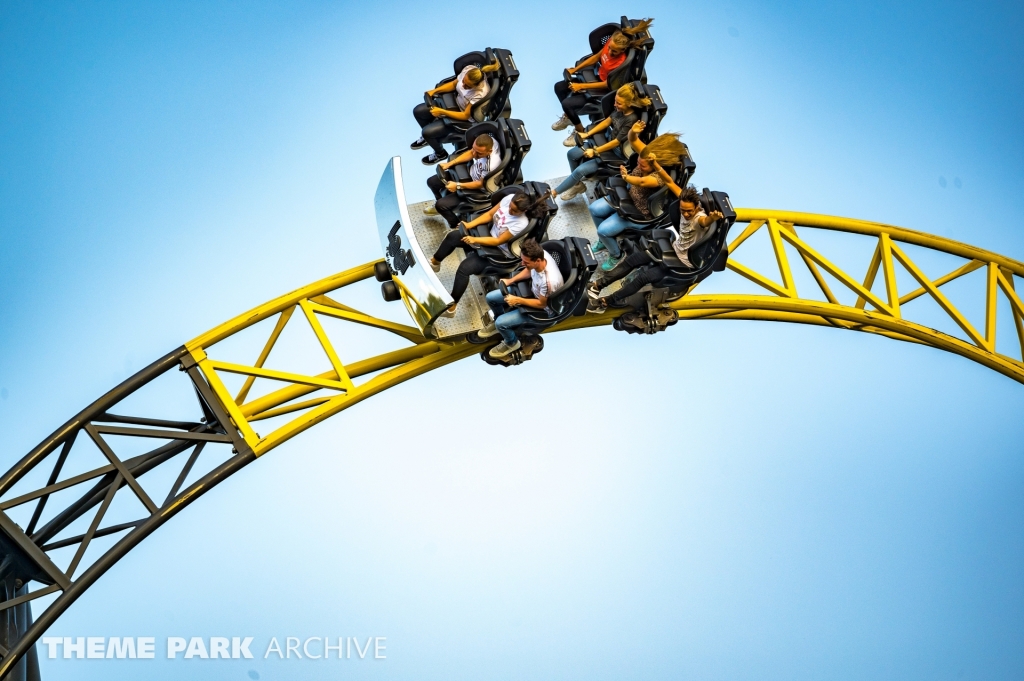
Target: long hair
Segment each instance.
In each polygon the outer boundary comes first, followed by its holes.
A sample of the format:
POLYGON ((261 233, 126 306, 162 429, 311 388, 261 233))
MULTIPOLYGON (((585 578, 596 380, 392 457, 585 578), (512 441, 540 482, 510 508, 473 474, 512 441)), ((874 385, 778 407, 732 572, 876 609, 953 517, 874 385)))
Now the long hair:
POLYGON ((475 86, 480 83, 483 78, 483 74, 480 68, 474 67, 467 72, 465 76, 466 79, 471 86, 475 86))
POLYGON ((653 23, 654 18, 641 20, 635 27, 625 28, 621 30, 615 31, 607 42, 624 51, 629 48, 636 47, 645 40, 648 27, 653 23), (640 34, 640 37, 634 37, 640 34))
POLYGON ((650 99, 646 97, 640 97, 637 92, 635 87, 631 82, 619 88, 616 93, 624 102, 627 109, 633 109, 639 107, 649 107, 652 103, 650 99))
POLYGON ((517 192, 513 197, 511 204, 516 206, 517 210, 523 211, 529 218, 534 219, 542 217, 547 211, 546 202, 548 198, 548 194, 542 194, 535 200, 524 192, 517 192))
POLYGON ((640 153, 640 158, 647 159, 653 153, 656 157, 657 162, 663 166, 672 166, 680 164, 684 157, 688 156, 688 147, 679 140, 680 135, 676 133, 665 133, 660 135, 644 148, 640 153))

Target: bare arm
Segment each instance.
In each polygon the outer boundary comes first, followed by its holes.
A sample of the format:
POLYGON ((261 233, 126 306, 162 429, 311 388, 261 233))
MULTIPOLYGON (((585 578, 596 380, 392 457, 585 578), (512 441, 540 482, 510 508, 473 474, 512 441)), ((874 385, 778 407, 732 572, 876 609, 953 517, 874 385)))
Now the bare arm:
POLYGON ((511 231, 505 231, 497 237, 481 237, 467 236, 462 239, 463 242, 470 245, 493 246, 498 246, 508 242, 514 237, 511 231))
POLYGON ((639 134, 646 128, 646 124, 642 121, 638 120, 630 129, 628 133, 628 141, 635 152, 639 154, 648 146, 639 139, 639 134))
POLYGON ((453 79, 433 89, 426 91, 426 94, 430 96, 437 94, 454 91, 456 85, 456 81, 457 80, 453 79))
POLYGON ((584 90, 605 90, 609 88, 605 81, 597 81, 590 83, 570 83, 569 87, 571 91, 576 92, 584 90))
POLYGON ((620 165, 620 175, 627 184, 648 188, 653 188, 657 187, 661 184, 655 175, 648 175, 640 177, 631 176, 624 165, 620 165))
POLYGON ((677 198, 681 196, 683 190, 674 182, 669 174, 662 168, 660 164, 652 160, 652 163, 656 171, 665 182, 669 189, 677 198))
POLYGON ((470 112, 472 107, 472 103, 469 103, 463 111, 452 110, 448 110, 438 107, 431 107, 430 112, 435 118, 448 117, 456 120, 465 121, 470 118, 470 112))
POLYGON ((497 204, 488 211, 468 222, 464 221, 462 224, 468 229, 491 222, 494 214, 501 205, 497 204))
POLYGON ((698 219, 700 226, 705 228, 716 221, 723 218, 723 214, 719 211, 712 211, 711 215, 706 215, 698 219))
POLYGON ((597 63, 600 57, 600 51, 586 58, 573 67, 566 69, 569 74, 573 74, 582 69, 597 63))
POLYGON ((467 150, 462 154, 446 162, 441 163, 440 166, 443 170, 447 170, 453 166, 468 161, 472 158, 472 154, 471 150, 467 150))
POLYGON ((530 277, 530 270, 524 267, 517 272, 512 277, 505 279, 500 280, 507 285, 505 286, 522 281, 530 277))

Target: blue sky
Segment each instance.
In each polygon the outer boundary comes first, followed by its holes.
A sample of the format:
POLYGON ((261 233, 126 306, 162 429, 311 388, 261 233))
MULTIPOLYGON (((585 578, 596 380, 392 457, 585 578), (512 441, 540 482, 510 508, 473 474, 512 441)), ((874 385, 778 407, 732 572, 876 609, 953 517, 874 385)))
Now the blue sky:
MULTIPOLYGON (((538 359, 514 370, 495 370, 473 358, 410 382, 329 421, 269 454, 199 501, 122 560, 51 629, 60 636, 255 636, 260 654, 271 636, 387 636, 388 660, 357 662, 198 662, 186 670, 197 678, 407 678, 1008 679, 1024 674, 1024 419, 1023 386, 957 356, 860 334, 748 322, 700 322, 648 339, 598 329, 551 337, 538 359), (559 418, 530 414, 529 429, 500 416, 509 396, 559 405, 559 418), (398 413, 403 427, 400 446, 381 445, 398 413)), ((3 4, 0 11, 0 418, 5 467, 101 393, 182 342, 284 291, 379 256, 371 196, 388 157, 402 154, 411 199, 427 198, 410 109, 462 53, 487 45, 511 48, 522 73, 511 100, 535 142, 523 168, 531 180, 566 172, 551 84, 584 51, 587 31, 624 11, 607 1, 576 7, 524 2, 486 19, 437 28, 436 9, 414 4, 305 3, 3 4)), ((723 3, 629 7, 657 19, 648 73, 671 107, 664 128, 683 132, 698 164, 697 184, 727 191, 738 206, 790 209, 877 220, 942 235, 1024 260, 1024 235, 1015 223, 1024 210, 1024 13, 1018 3, 723 3)), ((44 679, 105 679, 131 663, 43 660, 44 679)), ((132 663, 132 678, 180 679, 184 661, 132 663)), ((394 314, 369 291, 365 305, 394 314)))

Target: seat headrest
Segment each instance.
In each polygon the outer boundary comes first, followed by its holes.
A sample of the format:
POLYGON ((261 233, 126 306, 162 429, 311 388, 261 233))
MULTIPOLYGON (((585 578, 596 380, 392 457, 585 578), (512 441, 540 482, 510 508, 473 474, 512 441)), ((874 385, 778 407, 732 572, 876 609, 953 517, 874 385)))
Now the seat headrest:
POLYGON ((455 75, 458 75, 462 70, 468 66, 473 65, 480 67, 489 63, 486 55, 481 51, 468 53, 456 59, 453 66, 455 75))
POLYGON ((589 36, 589 43, 592 54, 600 51, 608 40, 616 31, 620 29, 620 24, 609 23, 601 26, 593 30, 589 36))
POLYGON ((572 270, 572 259, 568 249, 563 241, 548 241, 541 244, 542 248, 554 258, 561 274, 562 274, 563 280, 567 280, 571 274, 572 270))
POLYGON ((492 207, 496 205, 507 196, 523 191, 523 187, 519 185, 510 185, 499 190, 493 193, 490 198, 491 205, 492 207))
POLYGON ((483 121, 475 124, 468 128, 465 137, 466 147, 468 148, 479 135, 484 134, 490 135, 496 141, 501 145, 504 137, 500 126, 496 121, 483 121))

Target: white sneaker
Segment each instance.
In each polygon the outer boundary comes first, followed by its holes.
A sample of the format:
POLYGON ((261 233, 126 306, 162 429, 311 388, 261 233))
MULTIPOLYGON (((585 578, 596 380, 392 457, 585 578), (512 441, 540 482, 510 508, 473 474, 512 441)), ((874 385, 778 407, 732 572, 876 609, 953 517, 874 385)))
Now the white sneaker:
POLYGON ((522 347, 521 342, 517 339, 513 345, 509 345, 503 341, 489 351, 489 356, 496 359, 504 357, 518 350, 522 347))
POLYGON ((578 146, 577 139, 577 131, 574 129, 572 129, 569 135, 563 142, 563 146, 568 147, 574 147, 578 146))
POLYGON ((571 123, 568 117, 563 113, 559 119, 551 125, 552 130, 561 131, 567 128, 571 123))
POLYGON ((434 216, 438 215, 438 211, 437 211, 434 203, 428 203, 423 209, 423 213, 426 215, 430 215, 434 216))
POLYGON ((477 331, 477 336, 482 339, 491 337, 497 334, 498 332, 496 328, 495 323, 492 321, 486 324, 483 328, 477 331))
POLYGON ((442 265, 439 263, 435 265, 433 260, 431 258, 428 262, 431 268, 435 273, 439 273, 441 269, 442 265))
POLYGON ((568 201, 585 192, 587 187, 582 182, 575 185, 560 195, 561 199, 565 202, 568 201))

